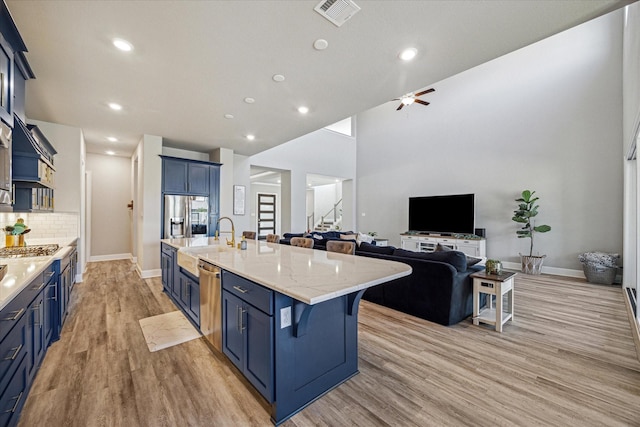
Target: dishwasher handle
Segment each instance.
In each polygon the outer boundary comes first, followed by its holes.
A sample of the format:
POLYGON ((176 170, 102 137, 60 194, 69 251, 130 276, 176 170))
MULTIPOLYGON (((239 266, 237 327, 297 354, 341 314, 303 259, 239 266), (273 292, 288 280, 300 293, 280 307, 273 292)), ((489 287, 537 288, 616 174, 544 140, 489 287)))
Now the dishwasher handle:
POLYGON ((215 274, 215 278, 220 278, 220 268, 204 262, 200 261, 198 264, 198 267, 201 273, 207 274, 207 273, 211 274, 215 274))

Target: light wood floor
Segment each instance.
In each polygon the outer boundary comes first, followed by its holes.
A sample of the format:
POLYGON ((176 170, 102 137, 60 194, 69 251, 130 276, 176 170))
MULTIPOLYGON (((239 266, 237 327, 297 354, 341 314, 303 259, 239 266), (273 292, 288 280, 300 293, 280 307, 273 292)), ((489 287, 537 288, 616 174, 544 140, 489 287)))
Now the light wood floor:
MULTIPOLYGON (((317 426, 617 426, 640 425, 640 365, 636 356, 620 287, 588 284, 580 280, 548 276, 536 277, 519 274, 516 279, 514 323, 508 323, 500 335, 487 326, 473 326, 468 319, 453 327, 444 327, 363 301, 360 306, 359 347, 360 373, 282 424, 288 427, 317 426)), ((150 354, 146 346, 137 320, 176 309, 162 292, 159 278, 141 281, 126 260, 89 264, 84 283, 76 285, 71 315, 64 327, 61 339, 50 347, 21 415, 20 426, 271 426, 265 404, 222 356, 214 355, 201 339, 150 354)))

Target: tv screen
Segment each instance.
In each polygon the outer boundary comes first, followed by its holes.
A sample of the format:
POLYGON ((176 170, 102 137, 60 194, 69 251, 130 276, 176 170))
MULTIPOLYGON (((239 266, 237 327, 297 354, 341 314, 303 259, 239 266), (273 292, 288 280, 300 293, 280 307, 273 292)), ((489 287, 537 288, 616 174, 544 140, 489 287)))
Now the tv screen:
POLYGON ((415 232, 447 234, 473 234, 475 225, 474 220, 475 215, 474 202, 474 194, 463 194, 459 195, 432 196, 426 197, 413 197, 409 198, 409 230, 415 232))

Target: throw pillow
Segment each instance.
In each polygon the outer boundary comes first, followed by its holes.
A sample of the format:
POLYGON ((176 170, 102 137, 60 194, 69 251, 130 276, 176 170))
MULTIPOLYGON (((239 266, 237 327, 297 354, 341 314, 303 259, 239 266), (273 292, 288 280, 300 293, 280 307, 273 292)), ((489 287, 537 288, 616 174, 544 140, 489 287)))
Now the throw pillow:
POLYGON ((340 239, 349 240, 356 240, 357 242, 357 234, 341 234, 340 237, 340 239))
POLYGON ((393 255, 395 250, 394 246, 377 246, 370 243, 362 242, 359 246, 359 251, 381 254, 386 255, 393 255))
POLYGON ((438 252, 452 251, 455 250, 447 246, 441 245, 443 244, 438 243, 436 246, 436 247, 435 251, 438 252))
POLYGON ((363 233, 359 232, 357 237, 356 240, 359 246, 362 242, 371 243, 372 243, 374 239, 374 237, 363 233))
POLYGON ((467 259, 464 253, 457 251, 448 251, 432 252, 428 253, 424 252, 416 252, 400 249, 395 249, 393 255, 403 257, 421 259, 442 262, 452 265, 458 272, 463 272, 467 270, 467 259))
POLYGON ((475 265, 482 261, 482 258, 478 258, 470 256, 467 255, 467 266, 470 267, 475 265))

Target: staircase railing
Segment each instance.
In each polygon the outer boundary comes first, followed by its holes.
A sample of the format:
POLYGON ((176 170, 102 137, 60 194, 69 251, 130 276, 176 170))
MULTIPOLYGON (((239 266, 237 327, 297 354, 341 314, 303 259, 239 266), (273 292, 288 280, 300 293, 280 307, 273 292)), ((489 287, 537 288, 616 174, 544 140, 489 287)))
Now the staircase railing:
POLYGON ((339 199, 333 206, 333 208, 328 211, 325 215, 321 216, 321 219, 319 224, 324 224, 325 222, 325 218, 329 217, 332 213, 333 215, 333 224, 335 225, 338 221, 339 216, 338 215, 338 206, 342 204, 342 199, 339 199))
POLYGON ((315 226, 314 213, 313 211, 311 214, 307 216, 307 230, 313 230, 315 226))

